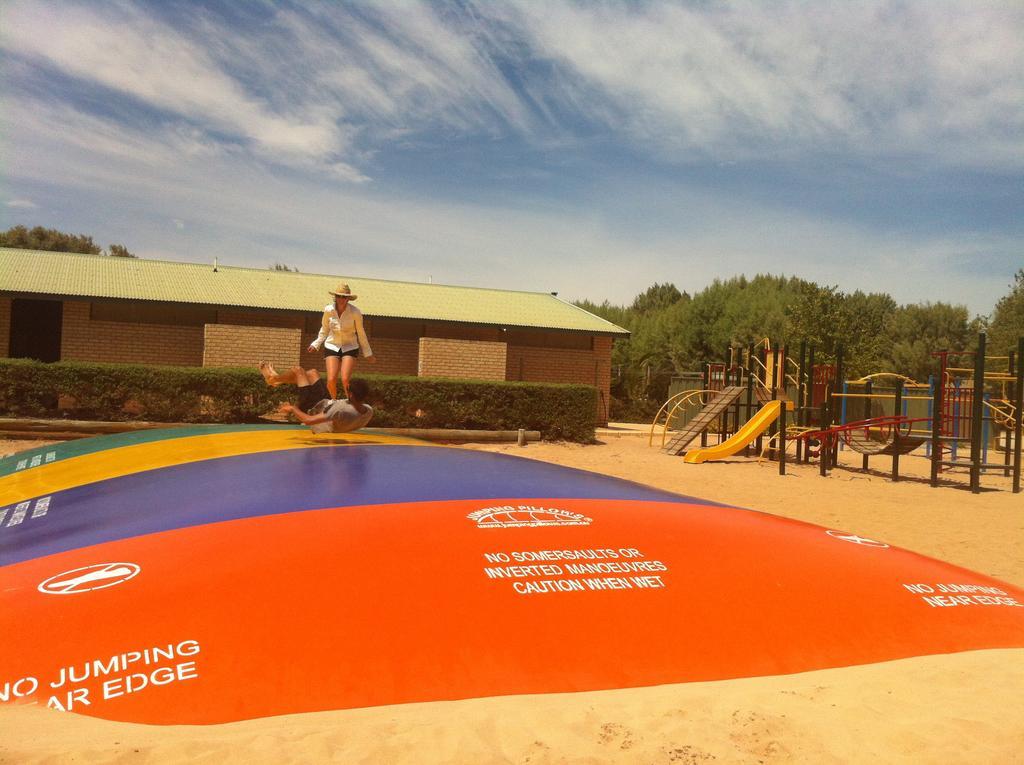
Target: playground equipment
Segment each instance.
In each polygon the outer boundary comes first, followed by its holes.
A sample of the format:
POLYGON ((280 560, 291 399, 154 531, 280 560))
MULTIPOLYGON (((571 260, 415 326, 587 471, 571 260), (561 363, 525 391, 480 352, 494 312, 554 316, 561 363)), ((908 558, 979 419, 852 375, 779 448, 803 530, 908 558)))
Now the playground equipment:
MULTIPOLYGON (((899 457, 921 446, 926 446, 931 464, 931 485, 938 486, 941 472, 951 468, 965 468, 969 471, 970 487, 975 494, 981 491, 980 478, 985 471, 998 470, 1013 478, 1013 492, 1020 492, 1021 462, 1021 436, 1019 418, 1013 415, 1020 411, 1024 385, 1021 380, 1021 355, 1024 351, 1024 337, 1019 340, 1017 354, 995 357, 985 355, 986 335, 981 333, 976 351, 940 351, 932 354, 940 360, 940 374, 924 384, 894 373, 879 373, 843 384, 842 391, 831 391, 822 408, 821 418, 825 427, 803 437, 823 440, 819 467, 822 475, 837 464, 837 451, 841 444, 863 454, 862 469, 867 470, 871 455, 886 455, 892 458, 892 480, 899 480, 899 457), (991 428, 1002 427, 1004 438, 1004 460, 1002 464, 990 462, 988 456, 991 428), (892 410, 877 418, 871 407, 880 400, 892 404, 892 410), (950 358, 974 358, 973 368, 951 366, 950 358), (891 393, 878 393, 872 386, 879 381, 890 381, 891 393), (1005 369, 989 370, 985 366, 993 360, 1006 362, 1005 369), (857 400, 861 400, 862 419, 850 419, 858 409, 857 400), (886 442, 883 448, 874 447, 869 441, 886 442), (995 386, 999 386, 998 398, 993 395, 995 386), (963 375, 966 371, 974 372, 969 379, 963 375), (859 439, 852 434, 867 434, 859 439)), ((837 365, 842 368, 841 352, 837 365)))
POLYGON ((752 344, 746 349, 729 349, 727 363, 705 364, 701 390, 678 392, 662 406, 652 423, 648 445, 653 445, 656 431, 661 428, 660 445, 666 453, 684 457, 684 462, 692 464, 725 458, 751 447, 756 441, 759 449, 762 437, 770 430, 785 434, 785 412, 794 410, 794 403, 786 394, 786 368, 787 358, 784 349, 773 348, 767 339, 756 346, 752 344), (709 447, 707 437, 711 430, 718 430, 719 444, 709 447), (669 435, 674 423, 680 418, 683 422, 669 435), (700 446, 695 449, 690 446, 700 436, 700 446))
POLYGON ((783 407, 783 402, 777 401, 768 401, 734 435, 717 445, 689 451, 684 456, 684 463, 697 464, 711 460, 723 459, 733 455, 745 448, 759 436, 763 434, 778 418, 783 407))
POLYGON ((661 427, 659 447, 666 448, 666 439, 672 423, 680 419, 688 421, 693 412, 699 412, 712 400, 718 398, 721 391, 708 389, 686 390, 670 397, 660 408, 652 422, 649 438, 648 445, 653 446, 656 431, 661 427))
POLYGON ((806 440, 806 444, 801 444, 801 438, 816 428, 804 426, 788 425, 785 434, 777 433, 773 434, 763 441, 763 445, 758 456, 758 464, 770 458, 775 458, 783 435, 788 449, 792 447, 795 453, 797 446, 802 446, 807 449, 811 449, 813 455, 820 444, 812 439, 806 440))
POLYGON ((969 469, 972 489, 978 489, 981 471, 1001 468, 1006 476, 1011 472, 1011 451, 1014 452, 1013 467, 1015 491, 1020 489, 1020 452, 1022 397, 1022 368, 1024 364, 1024 337, 1019 343, 1017 353, 1006 356, 986 356, 986 335, 980 334, 976 352, 943 351, 932 354, 940 359, 940 372, 935 409, 943 415, 936 419, 933 436, 932 479, 934 484, 944 468, 965 467, 969 469), (988 462, 989 427, 1002 427, 1005 435, 1003 465, 988 462), (973 358, 973 367, 955 367, 950 364, 950 358, 973 358), (988 370, 990 361, 1006 362, 1004 369, 988 370), (963 458, 959 452, 963 443, 969 444, 969 458, 963 458), (1015 395, 1008 392, 1008 386, 1015 391, 1015 395))
MULTIPOLYGON (((161 725, 201 725, 316 711, 518 694, 561 693, 790 673, 981 649, 1024 647, 1023 589, 857 535, 530 460, 364 433, 311 435, 305 428, 208 426, 96 437, 0 460, 0 634, 11 637, 0 655, 0 704, 33 704, 112 720, 161 725)), ((68 718, 49 714, 47 724, 58 727, 68 718)))
POLYGON ((815 363, 815 348, 801 342, 798 362, 789 357, 785 348, 773 348, 767 340, 744 349, 729 348, 726 362, 706 363, 699 397, 689 390, 676 394, 662 410, 679 412, 672 402, 687 401, 690 407, 679 425, 671 416, 654 418, 650 443, 660 425, 662 446, 668 454, 683 454, 688 464, 724 458, 755 445, 762 457, 770 452, 778 456, 780 473, 785 473, 790 438, 795 442, 795 458, 801 463, 817 456, 822 476, 838 464, 838 451, 847 448, 862 455, 861 469, 869 470, 871 458, 891 457, 891 478, 899 480, 900 458, 923 447, 931 462, 931 483, 937 487, 942 470, 961 467, 969 470, 971 490, 980 491, 980 475, 996 469, 1013 478, 1013 492, 1021 491, 1021 415, 1024 410, 1022 372, 1024 353, 1024 337, 1015 353, 1004 356, 985 356, 986 335, 980 334, 977 352, 940 351, 932 354, 940 359, 940 375, 924 384, 896 372, 878 372, 848 382, 843 375, 843 349, 838 347, 834 364, 815 363), (988 454, 992 434, 1003 446, 1003 464, 989 461, 988 454), (950 359, 974 358, 974 367, 956 367, 950 359), (718 445, 709 447, 706 439, 711 431, 718 431, 718 445), (794 423, 786 423, 786 411, 793 411, 794 423), (699 435, 700 447, 691 446, 699 435), (767 406, 779 400, 783 406, 767 406))
POLYGON ((736 402, 744 391, 743 386, 729 386, 718 391, 714 391, 705 405, 695 417, 664 446, 664 450, 675 455, 681 455, 691 442, 719 420, 726 410, 736 402))

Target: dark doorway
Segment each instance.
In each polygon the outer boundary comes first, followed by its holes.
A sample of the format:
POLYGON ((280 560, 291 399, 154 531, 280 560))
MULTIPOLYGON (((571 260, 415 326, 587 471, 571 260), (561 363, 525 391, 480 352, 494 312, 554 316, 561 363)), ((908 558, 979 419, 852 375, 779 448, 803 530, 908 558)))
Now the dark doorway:
POLYGON ((13 299, 11 307, 10 343, 9 355, 13 358, 29 358, 47 362, 60 361, 63 302, 59 301, 26 299, 13 299))

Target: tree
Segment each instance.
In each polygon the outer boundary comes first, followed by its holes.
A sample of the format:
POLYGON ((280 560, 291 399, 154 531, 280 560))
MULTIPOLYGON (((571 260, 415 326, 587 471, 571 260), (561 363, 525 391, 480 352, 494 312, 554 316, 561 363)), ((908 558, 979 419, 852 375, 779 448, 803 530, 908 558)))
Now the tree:
POLYGON ((129 251, 125 246, 117 244, 112 244, 108 247, 107 254, 113 257, 136 258, 138 257, 129 251))
POLYGON ((5 232, 0 233, 0 246, 23 249, 31 249, 49 251, 82 253, 87 254, 101 254, 101 249, 93 241, 91 236, 69 234, 52 229, 48 229, 38 226, 30 230, 22 225, 18 225, 5 232))
POLYGON ((804 282, 788 311, 788 336, 795 341, 805 341, 816 348, 816 359, 823 362, 836 358, 838 350, 842 346, 846 376, 851 378, 879 371, 888 366, 891 342, 888 332, 892 317, 898 306, 888 294, 855 292, 851 294, 844 293, 836 286, 822 287, 814 283, 804 282))
POLYGON ((278 272, 291 272, 298 273, 299 269, 296 267, 290 267, 287 265, 279 262, 275 262, 269 269, 278 272))
POLYGON ((785 341, 787 326, 787 308, 795 299, 803 283, 798 279, 781 276, 757 275, 751 280, 743 276, 715 281, 688 301, 682 301, 665 312, 666 321, 663 326, 673 363, 678 371, 698 371, 704 361, 723 360, 728 347, 744 347, 767 338, 785 341))
POLYGON ((688 299, 688 295, 679 291, 674 284, 668 283, 662 284, 656 283, 634 299, 631 310, 641 314, 647 314, 664 309, 684 298, 688 299))
POLYGON ((1020 269, 1014 276, 1015 283, 1010 286, 1011 291, 997 302, 989 323, 989 334, 987 345, 994 355, 1001 355, 1010 350, 1016 351, 1018 339, 1024 335, 1024 269, 1020 269))
POLYGON ((90 254, 106 254, 113 257, 136 258, 124 245, 111 244, 105 253, 93 240, 91 236, 70 234, 53 229, 49 229, 38 226, 30 230, 21 224, 4 232, 0 232, 0 246, 21 249, 90 254))
POLYGON ((974 333, 968 319, 968 311, 965 306, 942 303, 926 303, 900 306, 892 315, 888 333, 891 342, 890 355, 890 370, 907 375, 920 382, 926 382, 929 376, 939 372, 939 360, 931 356, 933 352, 944 350, 962 350, 967 348, 974 333))

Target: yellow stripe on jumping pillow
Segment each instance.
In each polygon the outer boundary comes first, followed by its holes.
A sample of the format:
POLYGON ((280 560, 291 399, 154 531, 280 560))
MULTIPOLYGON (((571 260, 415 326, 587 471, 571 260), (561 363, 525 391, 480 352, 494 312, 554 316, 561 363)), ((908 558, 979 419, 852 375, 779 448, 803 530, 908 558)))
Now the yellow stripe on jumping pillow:
POLYGON ((78 456, 8 475, 0 479, 0 508, 29 499, 100 481, 155 469, 218 458, 285 450, 366 444, 427 446, 432 445, 410 438, 378 435, 344 434, 314 434, 304 429, 266 431, 245 431, 199 435, 120 447, 78 456))

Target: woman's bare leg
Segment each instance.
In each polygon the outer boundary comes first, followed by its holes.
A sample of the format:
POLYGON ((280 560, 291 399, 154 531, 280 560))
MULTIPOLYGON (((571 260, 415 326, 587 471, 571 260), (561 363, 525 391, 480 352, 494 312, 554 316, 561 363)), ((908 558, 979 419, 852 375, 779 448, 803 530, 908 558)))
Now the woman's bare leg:
POLYGON ((326 356, 326 372, 327 374, 326 385, 331 398, 336 400, 337 396, 337 377, 339 373, 339 368, 341 367, 340 360, 337 356, 326 356))
POLYGON ((340 359, 341 363, 341 379, 344 392, 345 398, 349 398, 349 385, 356 363, 356 357, 352 356, 345 356, 340 359))

